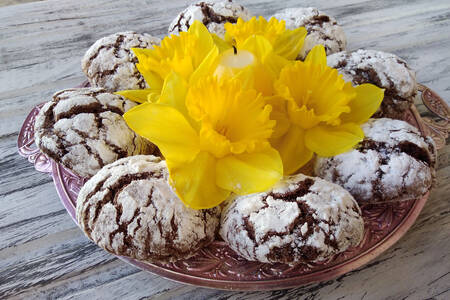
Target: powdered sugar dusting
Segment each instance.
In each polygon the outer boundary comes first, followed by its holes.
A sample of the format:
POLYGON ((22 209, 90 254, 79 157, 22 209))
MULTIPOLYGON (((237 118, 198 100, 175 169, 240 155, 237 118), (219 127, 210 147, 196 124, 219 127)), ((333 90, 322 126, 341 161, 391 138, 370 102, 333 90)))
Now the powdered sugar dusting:
POLYGON ((249 221, 253 223, 258 230, 256 230, 256 239, 261 241, 263 237, 267 232, 272 231, 279 233, 284 233, 287 227, 294 222, 295 218, 299 216, 300 211, 296 203, 287 203, 282 200, 277 200, 272 197, 268 197, 266 200, 268 205, 268 207, 259 211, 258 213, 252 212, 249 217, 249 221))
POLYGON ((386 143, 391 146, 394 146, 398 144, 403 141, 405 141, 413 143, 419 147, 424 148, 428 148, 429 144, 429 140, 427 140, 423 137, 418 129, 410 124, 404 121, 391 119, 387 118, 382 118, 380 119, 372 119, 365 123, 362 127, 366 137, 372 140, 386 143))
POLYGON ((359 243, 363 233, 363 223, 360 210, 353 198, 348 192, 336 185, 317 178, 313 178, 300 174, 293 176, 287 177, 276 185, 272 190, 266 192, 237 197, 227 205, 222 215, 220 234, 233 250, 249 260, 255 260, 263 262, 281 262, 288 263, 321 261, 331 256, 359 243))
MULTIPOLYGON (((393 54, 380 51, 360 49, 352 53, 342 52, 327 57, 327 62, 330 67, 337 68, 347 81, 353 81, 358 72, 363 71, 375 72, 379 82, 371 82, 382 88, 388 89, 400 97, 406 98, 415 95, 417 89, 416 82, 415 72, 409 68, 404 60, 393 54)), ((360 84, 355 82, 355 84, 360 84)))
POLYGON ((433 182, 434 146, 429 139, 425 139, 416 128, 403 121, 383 118, 370 120, 362 126, 366 137, 361 146, 354 150, 329 158, 318 158, 315 167, 315 173, 322 178, 339 184, 347 190, 361 203, 391 201, 397 199, 410 199, 421 196, 428 191, 433 182))

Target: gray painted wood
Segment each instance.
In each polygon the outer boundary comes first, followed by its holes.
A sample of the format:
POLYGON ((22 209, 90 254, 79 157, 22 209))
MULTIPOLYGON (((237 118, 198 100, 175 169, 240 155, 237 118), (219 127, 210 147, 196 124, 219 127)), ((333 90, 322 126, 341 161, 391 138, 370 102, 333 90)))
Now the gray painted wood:
MULTIPOLYGON (((170 21, 190 1, 144 0, 126 1, 52 0, 0 7, 0 141, 0 282, 0 298, 23 299, 87 299, 91 298, 122 299, 152 298, 157 299, 355 299, 422 299, 427 298, 450 299, 450 145, 441 151, 438 172, 438 184, 414 226, 397 244, 366 266, 331 281, 283 291, 244 293, 203 289, 172 282, 161 277, 141 271, 118 260, 90 243, 74 224, 60 203, 50 177, 34 170, 33 166, 17 155, 16 143, 18 131, 25 117, 33 106, 49 99, 50 95, 57 90, 75 86, 84 80, 80 67, 81 56, 96 39, 108 34, 124 30, 147 32, 162 38, 170 21)), ((308 1, 242 0, 244 4, 255 14, 269 15, 281 8, 297 6, 315 6, 337 17, 347 33, 350 49, 371 48, 392 52, 404 57, 417 71, 419 81, 430 86, 445 99, 450 100, 450 2, 445 0, 415 1, 362 0, 308 1)), ((7 0, 3 5, 22 1, 7 0)))

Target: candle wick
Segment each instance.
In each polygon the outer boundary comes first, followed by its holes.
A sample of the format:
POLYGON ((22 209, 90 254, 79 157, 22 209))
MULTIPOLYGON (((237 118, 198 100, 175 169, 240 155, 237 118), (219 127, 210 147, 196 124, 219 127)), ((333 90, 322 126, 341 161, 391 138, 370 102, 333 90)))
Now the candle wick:
POLYGON ((237 49, 234 45, 233 47, 234 55, 237 55, 237 49))

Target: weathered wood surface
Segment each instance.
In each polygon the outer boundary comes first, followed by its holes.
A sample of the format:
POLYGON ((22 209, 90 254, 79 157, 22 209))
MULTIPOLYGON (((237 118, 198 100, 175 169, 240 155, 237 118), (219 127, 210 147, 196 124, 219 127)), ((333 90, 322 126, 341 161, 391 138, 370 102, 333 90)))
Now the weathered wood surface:
MULTIPOLYGON (((0 7, 0 212, 0 298, 25 299, 43 298, 86 299, 94 298, 117 299, 157 298, 164 299, 356 299, 399 299, 450 298, 450 145, 439 154, 438 184, 414 226, 397 244, 366 266, 330 281, 290 290, 259 293, 228 292, 198 288, 172 282, 158 276, 143 272, 116 259, 89 242, 71 220, 61 204, 49 176, 38 172, 24 159, 18 156, 16 146, 17 134, 24 119, 33 106, 49 99, 50 95, 57 90, 75 86, 84 80, 79 61, 85 50, 99 37, 122 30, 134 30, 163 36, 170 21, 190 1, 144 0, 127 1, 55 0, 0 7)), ((337 17, 347 33, 350 49, 371 48, 393 52, 403 57, 417 70, 419 81, 431 87, 445 99, 450 101, 450 4, 449 0, 414 1, 362 0, 304 1, 242 0, 253 13, 267 16, 281 8, 297 6, 315 6, 337 17)), ((1 2, 6 5, 14 1, 1 2)))

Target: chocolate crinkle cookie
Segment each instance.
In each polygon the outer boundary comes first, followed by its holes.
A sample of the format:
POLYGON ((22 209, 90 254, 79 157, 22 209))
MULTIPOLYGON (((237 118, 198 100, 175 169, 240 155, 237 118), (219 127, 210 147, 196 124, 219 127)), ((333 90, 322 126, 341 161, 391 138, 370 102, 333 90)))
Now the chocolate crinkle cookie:
POLYGON ((168 30, 168 34, 177 34, 180 32, 187 31, 196 19, 197 20, 201 21, 208 29, 211 33, 214 33, 223 38, 225 34, 224 24, 228 22, 233 23, 237 22, 238 18, 242 18, 244 21, 248 21, 251 17, 246 8, 229 0, 230 1, 206 1, 198 2, 189 6, 178 15, 171 23, 168 30))
POLYGON ((341 26, 337 23, 336 19, 320 11, 316 8, 310 7, 306 8, 300 7, 298 8, 288 8, 278 12, 272 16, 279 20, 285 20, 287 29, 295 29, 301 27, 305 27, 308 33, 305 39, 303 48, 299 54, 298 58, 303 60, 314 46, 320 44, 324 46, 328 55, 342 51, 346 49, 347 42, 345 34, 341 26))
POLYGON ((236 197, 224 210, 222 214, 220 234, 223 238, 234 251, 248 260, 272 263, 286 263, 291 264, 315 262, 322 261, 330 258, 334 255, 359 244, 363 237, 364 225, 359 206, 348 192, 339 186, 321 179, 298 174, 290 177, 286 177, 272 189, 266 192, 236 197))
POLYGON ((116 255, 125 256, 148 262, 168 262, 190 257, 195 254, 197 250, 207 245, 213 241, 219 225, 220 210, 216 208, 205 210, 196 210, 186 207, 174 193, 168 182, 168 173, 165 161, 156 156, 148 155, 140 155, 121 159, 104 167, 83 186, 77 198, 77 219, 81 228, 90 239, 107 251, 116 255))
POLYGON ((327 62, 330 67, 338 69, 339 73, 343 75, 344 79, 351 82, 355 85, 359 85, 365 83, 371 83, 385 90, 383 102, 374 116, 375 118, 384 117, 396 119, 402 119, 409 108, 413 104, 417 91, 417 86, 415 72, 409 68, 404 60, 393 54, 383 52, 374 50, 360 50, 353 52, 340 52, 327 57, 327 62))
POLYGON ((143 77, 136 68, 137 58, 130 49, 135 48, 150 48, 160 43, 160 39, 147 34, 139 34, 135 32, 120 32, 102 38, 96 41, 88 50, 82 59, 82 68, 92 87, 102 87, 110 91, 114 91, 125 90, 150 88, 143 77))
POLYGON ((154 152, 156 147, 151 143, 135 134, 127 125, 122 116, 126 111, 137 104, 118 95, 112 94, 101 88, 81 88, 79 89, 68 89, 56 93, 51 101, 47 102, 40 111, 35 122, 35 141, 40 150, 56 161, 80 176, 87 178, 92 176, 105 165, 115 161, 120 158, 138 154, 150 154, 154 152))
POLYGON ((431 138, 423 136, 415 127, 403 121, 382 118, 369 120, 363 127, 365 138, 354 150, 330 158, 318 158, 315 165, 315 174, 325 179, 338 184, 350 192, 360 205, 368 203, 381 203, 391 201, 416 199, 425 194, 432 186, 434 177, 435 155, 435 147, 431 138))

